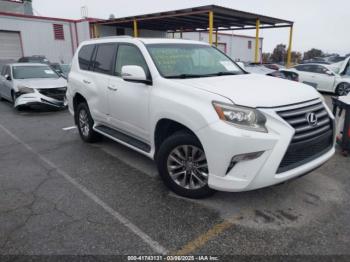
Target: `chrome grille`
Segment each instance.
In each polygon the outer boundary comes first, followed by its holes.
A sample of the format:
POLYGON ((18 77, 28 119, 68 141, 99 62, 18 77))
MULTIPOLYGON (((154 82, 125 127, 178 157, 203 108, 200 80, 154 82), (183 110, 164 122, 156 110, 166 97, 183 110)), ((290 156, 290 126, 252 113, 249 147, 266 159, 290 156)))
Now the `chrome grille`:
POLYGON ((321 102, 311 105, 289 110, 281 111, 276 112, 287 122, 295 129, 295 134, 291 142, 299 142, 307 140, 316 137, 320 136, 328 131, 332 129, 332 122, 325 108, 321 102), (309 113, 315 113, 318 121, 315 126, 309 125, 306 115, 309 113))
POLYGON ((315 159, 329 150, 333 144, 333 122, 325 108, 322 102, 315 101, 315 103, 310 105, 305 106, 301 105, 300 107, 288 110, 283 110, 277 111, 277 114, 283 118, 288 124, 294 128, 295 132, 288 149, 283 158, 278 169, 277 173, 282 173, 297 167, 315 159), (309 113, 314 113, 317 118, 317 124, 311 125, 306 118, 309 113))

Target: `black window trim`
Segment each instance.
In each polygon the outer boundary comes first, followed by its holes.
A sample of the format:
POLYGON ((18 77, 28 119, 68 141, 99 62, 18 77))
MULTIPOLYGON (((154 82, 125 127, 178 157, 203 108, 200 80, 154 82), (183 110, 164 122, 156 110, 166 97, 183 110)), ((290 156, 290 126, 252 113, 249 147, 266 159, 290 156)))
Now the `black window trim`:
POLYGON ((91 73, 91 67, 90 69, 94 56, 95 56, 96 44, 87 44, 83 46, 79 49, 78 58, 78 65, 80 70, 85 71, 90 71, 91 73), (84 47, 88 47, 86 46, 93 46, 93 50, 92 52, 89 60, 89 64, 87 69, 82 69, 80 65, 79 56, 80 53, 84 47))
POLYGON ((116 75, 115 69, 116 67, 117 58, 119 50, 119 47, 123 45, 127 45, 132 46, 139 50, 140 54, 141 54, 142 58, 144 60, 146 67, 147 65, 147 71, 149 72, 145 72, 146 74, 147 81, 149 81, 149 83, 153 83, 152 76, 151 72, 149 68, 150 68, 144 56, 144 55, 141 50, 138 46, 132 43, 124 42, 118 42, 118 44, 116 51, 117 49, 114 59, 113 69, 112 76, 115 77, 123 79, 121 78, 123 77, 116 75))
POLYGON ((105 75, 115 76, 114 75, 115 61, 117 53, 118 47, 119 47, 118 43, 114 42, 106 42, 104 43, 99 43, 95 44, 95 45, 91 59, 89 65, 89 71, 93 73, 105 75), (112 45, 116 46, 114 52, 112 60, 112 65, 108 74, 95 71, 95 63, 98 52, 99 46, 101 46, 102 45, 112 45))

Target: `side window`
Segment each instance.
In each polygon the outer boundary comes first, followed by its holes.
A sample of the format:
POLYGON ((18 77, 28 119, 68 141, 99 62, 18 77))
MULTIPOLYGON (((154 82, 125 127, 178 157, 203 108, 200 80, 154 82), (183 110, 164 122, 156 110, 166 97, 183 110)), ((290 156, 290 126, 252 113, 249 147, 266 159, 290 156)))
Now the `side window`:
POLYGON ((1 71, 1 75, 4 76, 5 74, 6 66, 3 66, 1 71))
POLYGON ((5 66, 4 73, 4 75, 8 75, 11 76, 11 73, 10 66, 5 66))
POLYGON ((147 76, 149 76, 149 70, 144 58, 141 52, 136 46, 130 45, 121 44, 118 48, 117 61, 116 59, 115 75, 120 76, 121 76, 121 70, 123 66, 128 65, 134 65, 141 66, 144 70, 147 76))
POLYGON ((346 67, 343 74, 345 75, 350 76, 350 62, 349 62, 346 67))
POLYGON ((80 69, 83 70, 89 70, 90 64, 90 63, 94 49, 95 45, 86 45, 81 48, 78 55, 79 65, 80 69))
POLYGON ((322 66, 317 66, 316 69, 316 73, 322 74, 326 74, 327 71, 329 71, 326 67, 322 66))
POLYGON ((97 51, 96 56, 94 62, 94 67, 93 71, 100 73, 107 74, 111 74, 112 72, 113 64, 117 45, 112 43, 110 44, 101 44, 97 45, 97 51))

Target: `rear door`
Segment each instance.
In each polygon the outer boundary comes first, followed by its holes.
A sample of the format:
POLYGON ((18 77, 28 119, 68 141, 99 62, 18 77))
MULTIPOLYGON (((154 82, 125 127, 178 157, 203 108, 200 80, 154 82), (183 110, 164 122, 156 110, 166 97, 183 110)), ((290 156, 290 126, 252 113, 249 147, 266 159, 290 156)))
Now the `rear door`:
POLYGON ((313 88, 317 88, 318 84, 315 80, 314 76, 315 74, 315 68, 314 70, 315 65, 314 65, 304 64, 306 65, 301 65, 294 67, 297 69, 299 76, 299 81, 303 83, 315 87, 313 88))
POLYGON ((97 118, 95 119, 105 123, 109 122, 109 107, 108 103, 109 89, 108 91, 109 80, 113 70, 115 57, 117 48, 117 43, 104 43, 102 44, 97 44, 96 46, 94 58, 92 64, 92 71, 89 76, 89 83, 87 83, 95 92, 95 96, 90 96, 90 109, 97 118))
POLYGON ((316 81, 317 85, 317 89, 322 91, 333 92, 335 82, 336 78, 335 74, 333 74, 331 75, 326 73, 330 71, 327 67, 320 65, 318 65, 314 67, 314 71, 315 70, 313 77, 315 83, 316 81))

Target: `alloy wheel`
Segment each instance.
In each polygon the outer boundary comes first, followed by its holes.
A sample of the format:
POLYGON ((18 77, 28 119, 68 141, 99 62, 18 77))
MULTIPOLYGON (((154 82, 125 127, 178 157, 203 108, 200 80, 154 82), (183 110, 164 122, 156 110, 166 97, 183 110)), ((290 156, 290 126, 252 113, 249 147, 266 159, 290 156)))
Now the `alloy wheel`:
POLYGON ((207 185, 208 179, 208 166, 205 154, 202 149, 192 145, 180 145, 172 150, 168 157, 167 164, 167 169, 170 176, 173 181, 180 186, 186 189, 194 190, 199 189, 207 185))
POLYGON ((88 115, 86 111, 87 110, 81 109, 79 113, 79 126, 81 131, 83 135, 83 136, 87 137, 89 135, 90 129, 88 115))
POLYGON ((350 85, 344 84, 340 84, 338 87, 338 95, 341 96, 346 96, 350 91, 350 85))

